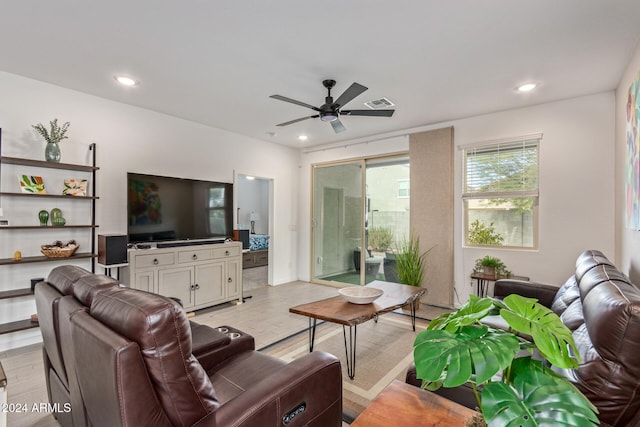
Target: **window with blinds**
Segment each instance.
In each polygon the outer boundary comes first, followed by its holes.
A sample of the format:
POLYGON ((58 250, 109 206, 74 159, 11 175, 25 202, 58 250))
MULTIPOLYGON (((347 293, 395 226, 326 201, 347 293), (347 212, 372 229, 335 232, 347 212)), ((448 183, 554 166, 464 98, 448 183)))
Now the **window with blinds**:
POLYGON ((537 209, 539 193, 538 187, 539 137, 517 139, 498 143, 464 148, 464 181, 463 196, 465 215, 465 243, 470 246, 501 246, 519 248, 537 248, 537 209))

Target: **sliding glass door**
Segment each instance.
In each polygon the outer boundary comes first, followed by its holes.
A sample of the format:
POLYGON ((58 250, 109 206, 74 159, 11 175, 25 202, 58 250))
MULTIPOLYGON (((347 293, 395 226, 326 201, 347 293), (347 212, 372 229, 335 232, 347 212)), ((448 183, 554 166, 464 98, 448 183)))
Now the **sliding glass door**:
POLYGON ((312 274, 313 281, 325 283, 365 284, 375 280, 397 281, 393 253, 409 233, 409 157, 387 157, 324 165, 315 165, 313 169, 312 274))
POLYGON ((316 166, 313 170, 313 219, 312 226, 313 250, 312 275, 315 280, 324 281, 359 284, 359 266, 355 265, 360 258, 359 253, 362 247, 363 221, 362 173, 364 166, 364 162, 358 161, 326 166, 316 166))

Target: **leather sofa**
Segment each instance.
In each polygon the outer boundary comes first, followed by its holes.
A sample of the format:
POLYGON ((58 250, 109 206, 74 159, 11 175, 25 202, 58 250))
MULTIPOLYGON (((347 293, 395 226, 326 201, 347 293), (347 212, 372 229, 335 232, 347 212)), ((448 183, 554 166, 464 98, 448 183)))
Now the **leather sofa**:
POLYGON ((68 404, 72 412, 61 411, 55 414, 62 426, 107 426, 130 425, 142 426, 173 425, 251 426, 255 425, 340 426, 342 415, 342 385, 340 363, 336 358, 325 353, 312 353, 289 364, 255 351, 254 338, 228 326, 214 328, 189 322, 183 308, 175 301, 161 296, 119 286, 113 279, 70 266, 53 269, 46 281, 36 285, 36 298, 43 336, 43 351, 50 403, 68 404))
MULTIPOLYGON (((598 250, 587 250, 577 258, 575 272, 560 288, 543 284, 505 279, 496 281, 494 297, 503 298, 513 293, 538 299, 540 303, 552 309, 572 332, 582 361, 576 369, 555 369, 572 383, 598 408, 600 421, 604 424, 619 426, 639 426, 640 420, 640 290, 598 250)), ((439 389, 445 397, 472 408, 478 406, 468 387, 463 386, 453 389, 439 389)), ((419 386, 421 382, 415 375, 415 367, 411 366, 407 373, 406 382, 419 386)))
MULTIPOLYGON (((104 275, 95 275, 88 271, 77 266, 65 265, 52 269, 46 281, 36 284, 35 297, 41 333, 43 337, 43 358, 48 398, 54 409, 53 414, 62 426, 84 426, 88 425, 83 401, 77 383, 71 349, 71 340, 68 320, 72 312, 79 310, 88 310, 92 298, 98 293, 106 289, 119 286, 118 282, 112 278, 104 275), (75 297, 73 291, 77 283, 81 283, 86 292, 80 299, 75 297)), ((212 367, 234 353, 255 348, 254 338, 228 326, 213 328, 190 321, 192 340, 192 351, 198 360, 206 366, 212 367), (230 336, 234 336, 233 343, 230 336)))

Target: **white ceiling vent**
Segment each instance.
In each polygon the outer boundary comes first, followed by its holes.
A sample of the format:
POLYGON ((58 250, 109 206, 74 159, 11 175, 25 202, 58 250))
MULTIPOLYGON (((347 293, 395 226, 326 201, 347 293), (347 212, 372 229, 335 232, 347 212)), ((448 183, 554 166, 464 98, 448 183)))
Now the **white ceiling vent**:
POLYGON ((385 109, 391 107, 392 107, 396 104, 392 103, 389 99, 382 97, 384 98, 381 98, 365 102, 364 105, 373 110, 381 109, 385 109))

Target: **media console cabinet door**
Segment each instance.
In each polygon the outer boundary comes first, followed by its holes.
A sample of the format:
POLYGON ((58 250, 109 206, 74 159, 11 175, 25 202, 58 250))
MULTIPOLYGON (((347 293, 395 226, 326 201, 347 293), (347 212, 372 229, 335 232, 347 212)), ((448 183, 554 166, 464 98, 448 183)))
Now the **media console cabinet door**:
POLYGON ((199 285, 194 289, 195 305, 199 306, 205 304, 214 303, 223 300, 225 297, 226 276, 225 272, 226 268, 226 264, 223 260, 218 262, 211 263, 195 266, 195 284, 199 285))
POLYGON ((194 268, 190 266, 188 267, 184 267, 168 269, 162 269, 158 271, 158 293, 168 297, 177 298, 181 301, 184 308, 192 308, 195 304, 192 288, 194 281, 194 268))

